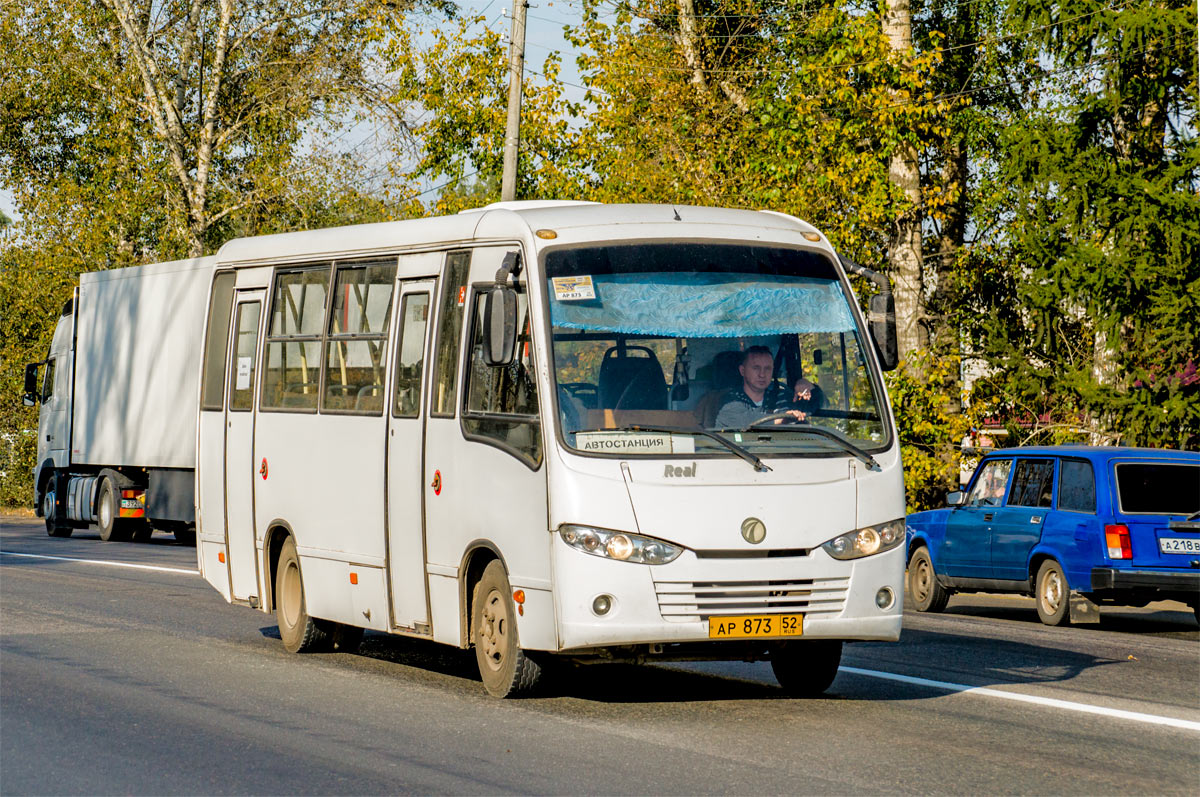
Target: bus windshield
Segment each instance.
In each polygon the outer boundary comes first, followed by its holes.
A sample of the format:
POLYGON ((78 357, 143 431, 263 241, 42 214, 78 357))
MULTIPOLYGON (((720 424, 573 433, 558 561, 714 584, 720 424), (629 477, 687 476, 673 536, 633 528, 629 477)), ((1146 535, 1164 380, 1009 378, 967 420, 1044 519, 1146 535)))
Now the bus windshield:
POLYGON ((602 245, 551 250, 544 256, 550 309, 552 363, 562 438, 569 447, 584 453, 634 455, 724 454, 741 456, 812 455, 880 450, 889 442, 877 381, 872 378, 863 338, 833 262, 822 253, 781 246, 714 243, 675 242, 602 245))

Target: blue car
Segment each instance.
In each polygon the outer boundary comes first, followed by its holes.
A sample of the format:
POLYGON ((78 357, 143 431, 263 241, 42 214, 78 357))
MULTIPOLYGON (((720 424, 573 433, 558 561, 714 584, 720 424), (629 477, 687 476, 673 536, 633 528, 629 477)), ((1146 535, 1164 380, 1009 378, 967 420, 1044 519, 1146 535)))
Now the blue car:
POLYGON ((908 593, 919 612, 941 612, 954 592, 1000 592, 1033 595, 1041 621, 1049 625, 1098 620, 1098 604, 1142 606, 1154 600, 1174 599, 1190 604, 1200 622, 1200 452, 1114 447, 1055 446, 999 449, 983 457, 966 491, 947 495, 947 508, 910 514, 907 519, 908 593))

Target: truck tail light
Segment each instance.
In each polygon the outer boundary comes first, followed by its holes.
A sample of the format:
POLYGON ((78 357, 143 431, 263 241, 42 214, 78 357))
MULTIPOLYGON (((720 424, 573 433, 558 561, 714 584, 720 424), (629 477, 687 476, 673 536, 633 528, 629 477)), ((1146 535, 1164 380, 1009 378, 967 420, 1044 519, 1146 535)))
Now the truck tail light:
POLYGON ((1105 525, 1105 535, 1109 559, 1122 560, 1132 560, 1132 551, 1129 528, 1125 525, 1105 525))

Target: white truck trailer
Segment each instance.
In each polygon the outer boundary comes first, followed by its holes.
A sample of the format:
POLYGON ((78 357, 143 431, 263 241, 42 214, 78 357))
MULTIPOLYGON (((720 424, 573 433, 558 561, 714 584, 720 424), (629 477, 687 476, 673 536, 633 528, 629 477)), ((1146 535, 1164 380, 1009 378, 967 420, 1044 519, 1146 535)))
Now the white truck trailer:
POLYGON ((25 367, 24 402, 40 405, 37 461, 34 468, 35 505, 51 536, 68 537, 75 528, 98 528, 102 540, 147 540, 155 528, 172 532, 181 543, 195 544, 195 479, 199 375, 206 307, 215 259, 199 258, 83 274, 71 300, 64 307, 46 359, 25 367))

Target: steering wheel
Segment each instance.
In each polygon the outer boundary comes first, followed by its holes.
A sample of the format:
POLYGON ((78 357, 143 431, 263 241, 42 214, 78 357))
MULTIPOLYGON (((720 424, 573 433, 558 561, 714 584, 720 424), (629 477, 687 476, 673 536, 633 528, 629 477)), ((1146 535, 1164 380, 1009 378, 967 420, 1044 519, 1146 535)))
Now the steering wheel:
POLYGON ((755 428, 769 423, 773 424, 777 421, 792 424, 805 424, 809 423, 807 418, 797 418, 793 413, 798 411, 792 410, 786 410, 772 413, 751 423, 747 428, 755 428))

